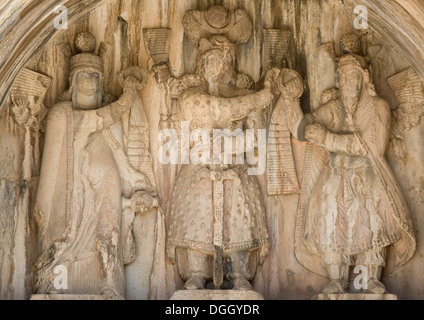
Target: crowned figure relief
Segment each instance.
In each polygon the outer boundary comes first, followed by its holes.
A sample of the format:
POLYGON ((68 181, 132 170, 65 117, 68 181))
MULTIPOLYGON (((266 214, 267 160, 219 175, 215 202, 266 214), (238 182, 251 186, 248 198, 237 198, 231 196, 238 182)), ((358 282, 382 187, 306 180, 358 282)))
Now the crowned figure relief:
POLYGON ((140 68, 133 67, 121 73, 120 83, 124 90, 119 100, 108 105, 104 101, 106 96, 103 89, 104 78, 102 58, 94 54, 96 39, 89 33, 80 33, 75 40, 79 53, 71 58, 70 89, 62 95, 62 101, 52 107, 48 117, 40 180, 36 199, 35 210, 43 252, 36 264, 35 290, 37 294, 101 295, 108 299, 121 299, 125 297, 124 265, 134 260, 134 254, 131 213, 144 213, 157 204, 154 179, 151 166, 147 125, 139 90, 144 86, 147 80, 146 72, 140 68), (68 288, 56 288, 54 282, 57 267, 66 267, 68 274, 68 288))
POLYGON ((390 135, 391 111, 389 104, 378 95, 372 82, 366 59, 356 53, 360 41, 347 41, 353 39, 351 35, 342 40, 342 50, 345 54, 337 60, 337 88, 326 90, 322 96, 322 106, 312 114, 304 116, 301 108, 286 108, 292 134, 300 140, 306 140, 311 142, 306 153, 305 167, 296 228, 296 256, 300 263, 313 272, 329 277, 331 281, 322 292, 326 294, 338 294, 348 292, 350 266, 364 266, 367 271, 366 283, 362 293, 383 294, 387 291, 381 280, 383 268, 386 273, 392 272, 406 263, 415 252, 416 242, 412 219, 404 195, 386 159, 386 153, 390 135))
MULTIPOLYGON (((248 174, 249 165, 236 164, 235 160, 236 154, 232 154, 233 164, 215 163, 217 153, 221 155, 221 151, 214 150, 214 154, 209 154, 210 163, 198 163, 184 164, 180 167, 174 188, 168 224, 167 243, 167 255, 177 265, 180 274, 185 283, 184 288, 189 290, 204 289, 209 280, 213 280, 214 288, 231 288, 235 290, 253 290, 250 282, 255 276, 258 265, 263 263, 270 245, 262 194, 256 176, 248 174)), ((251 78, 236 71, 237 59, 237 44, 248 41, 252 33, 252 23, 244 10, 230 11, 221 6, 214 6, 206 11, 188 11, 183 19, 186 35, 192 42, 197 44, 200 56, 196 73, 184 75, 180 78, 164 78, 162 69, 157 77, 166 83, 168 93, 178 104, 178 118, 189 123, 191 132, 201 129, 212 135, 216 129, 244 132, 248 128, 260 128, 261 112, 273 103, 274 95, 271 87, 277 74, 274 69, 268 73, 263 90, 257 91, 251 90, 254 83, 251 78)), ((214 141, 202 141, 211 145, 214 141)), ((190 147, 193 153, 193 143, 190 147)))

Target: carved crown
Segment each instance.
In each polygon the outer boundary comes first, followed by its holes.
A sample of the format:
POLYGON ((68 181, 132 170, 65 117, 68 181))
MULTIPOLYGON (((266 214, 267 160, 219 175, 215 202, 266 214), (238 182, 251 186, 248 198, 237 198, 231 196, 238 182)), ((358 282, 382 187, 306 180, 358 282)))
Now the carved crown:
POLYGON ((72 57, 70 62, 71 70, 71 74, 73 74, 77 71, 80 71, 86 69, 93 69, 97 70, 101 73, 103 73, 103 62, 102 58, 94 53, 96 46, 96 40, 93 34, 87 32, 83 32, 78 35, 75 40, 75 45, 77 49, 80 53, 72 57))
POLYGON ((245 43, 250 39, 253 32, 253 25, 247 13, 243 10, 229 10, 222 6, 218 5, 212 7, 205 11, 201 11, 195 10, 187 12, 184 17, 183 22, 185 33, 190 41, 198 44, 202 38, 209 38, 215 35, 222 35, 227 37, 232 42, 236 44, 245 43))
POLYGON ((227 37, 223 36, 214 36, 209 39, 203 39, 200 41, 199 48, 199 52, 202 56, 206 56, 209 52, 216 50, 219 50, 230 55, 233 59, 234 60, 236 56, 237 52, 237 46, 228 39, 227 37))
POLYGON ((361 48, 361 44, 360 40, 358 36, 354 34, 348 34, 344 36, 343 36, 340 42, 340 48, 343 54, 360 54, 361 48))
POLYGON ((349 66, 357 68, 363 70, 367 70, 368 65, 363 57, 353 54, 347 54, 340 58, 339 62, 338 63, 338 68, 339 72, 342 68, 349 66))

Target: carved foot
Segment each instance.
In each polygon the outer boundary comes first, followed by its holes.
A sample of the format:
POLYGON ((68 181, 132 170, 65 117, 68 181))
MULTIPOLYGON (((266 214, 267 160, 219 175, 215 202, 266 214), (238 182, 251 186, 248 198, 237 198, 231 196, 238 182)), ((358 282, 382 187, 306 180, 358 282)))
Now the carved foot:
POLYGON ((371 278, 368 282, 368 289, 363 291, 365 292, 363 293, 381 294, 382 294, 386 293, 386 289, 383 283, 378 280, 375 278, 371 278))
POLYGON ((198 276, 192 276, 190 279, 189 278, 185 284, 184 289, 187 290, 197 290, 204 289, 205 281, 204 277, 197 275, 198 276))
POLYGON ((125 300, 125 298, 120 295, 115 289, 109 286, 107 286, 102 290, 101 295, 105 297, 105 300, 125 300))
POLYGON ((253 290, 252 286, 248 280, 240 277, 241 278, 235 278, 233 281, 233 290, 235 290, 248 291, 253 290))
POLYGON ((323 289, 322 293, 325 294, 336 294, 345 293, 346 291, 346 282, 343 280, 333 280, 323 289))

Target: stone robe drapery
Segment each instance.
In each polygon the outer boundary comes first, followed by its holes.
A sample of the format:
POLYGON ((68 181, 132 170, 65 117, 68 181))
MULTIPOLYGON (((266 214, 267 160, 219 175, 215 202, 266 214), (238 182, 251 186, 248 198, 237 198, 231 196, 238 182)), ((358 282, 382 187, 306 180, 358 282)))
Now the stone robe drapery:
MULTIPOLYGON (((205 164, 191 165, 183 165, 178 175, 174 188, 167 241, 167 254, 174 261, 176 248, 189 248, 213 255, 215 234, 214 225, 214 183, 211 179, 212 166, 205 164)), ((270 244, 262 195, 256 176, 248 176, 246 165, 221 165, 224 171, 234 171, 234 177, 223 181, 223 191, 222 248, 224 255, 238 251, 252 251, 258 249, 260 253, 260 262, 262 263, 268 252, 270 244)), ((180 115, 183 121, 190 121, 190 130, 203 129, 210 133, 215 129, 234 129, 240 120, 245 120, 246 116, 241 110, 249 110, 253 111, 261 105, 268 106, 272 101, 273 97, 261 92, 247 94, 248 90, 243 90, 243 96, 237 96, 230 98, 222 98, 209 95, 198 88, 186 90, 179 99, 180 115)))
POLYGON ((124 284, 122 254, 120 246, 122 199, 122 186, 118 168, 110 148, 102 133, 104 129, 110 128, 117 134, 115 138, 120 141, 120 131, 110 127, 115 123, 113 105, 97 110, 73 110, 70 102, 65 102, 54 106, 49 114, 40 179, 36 201, 36 215, 42 238, 43 253, 37 265, 39 269, 36 275, 36 288, 39 294, 54 291, 53 282, 56 266, 65 266, 68 270, 69 288, 62 293, 87 294, 99 293, 105 284, 102 264, 109 263, 116 274, 112 275, 116 280, 118 293, 124 297, 124 284))
MULTIPOLYGON (((353 120, 358 132, 350 134, 329 134, 325 144, 326 154, 320 146, 308 146, 305 170, 296 228, 296 257, 308 269, 326 277, 327 273, 318 257, 324 253, 335 253, 347 255, 353 255, 390 246, 386 263, 385 273, 392 272, 407 262, 415 251, 416 243, 411 215, 400 187, 385 158, 385 154, 389 136, 390 120, 390 108, 385 102, 377 97, 372 97, 360 104, 353 120)), ((327 123, 329 119, 344 119, 343 110, 326 112, 325 107, 314 114, 318 120, 330 128, 337 128, 341 124, 327 123)))

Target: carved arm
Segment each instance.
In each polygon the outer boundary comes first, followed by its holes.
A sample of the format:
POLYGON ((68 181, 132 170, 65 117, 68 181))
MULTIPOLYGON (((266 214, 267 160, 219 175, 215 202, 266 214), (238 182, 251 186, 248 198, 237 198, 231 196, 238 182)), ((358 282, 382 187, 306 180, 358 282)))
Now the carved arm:
POLYGON ((263 90, 255 93, 233 98, 223 98, 209 95, 198 90, 188 90, 183 93, 179 101, 185 120, 189 121, 195 119, 197 120, 205 118, 208 122, 212 119, 216 122, 229 121, 235 121, 243 119, 253 112, 264 109, 272 103, 274 96, 270 89, 263 89, 263 90), (206 115, 202 118, 202 114, 206 115))
POLYGON ((124 192, 124 196, 128 198, 136 191, 145 190, 152 194, 154 194, 156 191, 146 175, 133 168, 129 161, 128 157, 124 150, 123 146, 117 141, 110 128, 108 128, 102 131, 104 137, 111 149, 114 159, 117 164, 118 169, 122 180, 127 183, 131 186, 131 190, 124 192))
MULTIPOLYGON (((120 78, 120 82, 123 89, 123 93, 119 99, 119 100, 105 107, 99 109, 95 111, 97 114, 103 118, 103 127, 108 128, 122 119, 122 115, 129 112, 132 105, 136 104, 137 102, 141 102, 139 91, 145 84, 145 80, 141 79, 141 80, 132 75, 125 77, 123 73, 121 73, 120 78)), ((133 71, 137 71, 142 68, 133 67, 128 69, 129 72, 133 71)), ((147 78, 147 73, 143 76, 147 78)))
POLYGON ((312 124, 305 127, 305 137, 310 141, 324 148, 330 152, 347 154, 353 156, 366 156, 367 154, 366 150, 363 147, 361 142, 358 138, 356 134, 338 134, 332 133, 326 128, 320 124, 312 124))

